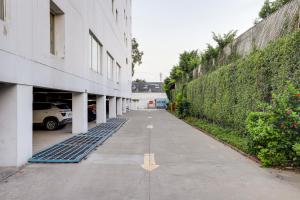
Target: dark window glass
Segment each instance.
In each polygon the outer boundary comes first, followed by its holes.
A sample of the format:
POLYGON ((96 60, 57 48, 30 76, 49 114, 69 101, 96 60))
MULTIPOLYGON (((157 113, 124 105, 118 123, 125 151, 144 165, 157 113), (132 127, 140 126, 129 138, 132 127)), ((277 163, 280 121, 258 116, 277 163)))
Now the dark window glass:
POLYGON ((0 19, 3 20, 5 19, 5 0, 0 0, 0 19))
POLYGON ((52 105, 48 103, 33 103, 33 110, 44 110, 51 109, 52 105))
POLYGON ((55 106, 58 107, 60 109, 70 109, 70 107, 66 104, 59 104, 55 106))

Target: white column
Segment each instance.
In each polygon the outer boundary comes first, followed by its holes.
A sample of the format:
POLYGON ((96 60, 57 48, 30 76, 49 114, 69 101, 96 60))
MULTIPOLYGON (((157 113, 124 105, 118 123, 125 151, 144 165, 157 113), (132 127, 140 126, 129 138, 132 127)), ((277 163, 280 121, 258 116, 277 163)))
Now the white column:
POLYGON ((106 123, 106 96, 97 96, 96 99, 96 123, 98 124, 102 123, 106 123))
POLYGON ((123 98, 122 101, 122 105, 123 113, 126 113, 127 111, 127 102, 125 98, 123 98))
POLYGON ((87 114, 88 104, 88 94, 86 93, 73 93, 72 96, 72 116, 73 114, 72 121, 72 132, 73 134, 86 133, 88 130, 88 121, 87 117, 88 113, 87 114))
POLYGON ((122 111, 122 98, 117 98, 117 115, 122 115, 123 114, 122 111))
POLYGON ((10 85, 8 86, 0 87, 0 154, 0 166, 9 167, 19 167, 25 164, 32 155, 32 112, 33 94, 33 90, 32 86, 18 85, 10 85))
POLYGON ((109 100, 109 118, 116 118, 117 114, 116 113, 116 97, 111 97, 109 100))
POLYGON ((127 99, 128 105, 128 109, 131 110, 132 110, 132 106, 131 103, 132 103, 130 99, 127 99))

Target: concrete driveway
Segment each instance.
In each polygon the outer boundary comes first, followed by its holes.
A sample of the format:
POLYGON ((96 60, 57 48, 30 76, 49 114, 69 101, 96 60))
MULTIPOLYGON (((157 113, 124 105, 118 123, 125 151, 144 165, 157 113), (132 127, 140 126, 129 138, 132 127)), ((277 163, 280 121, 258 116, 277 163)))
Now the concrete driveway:
POLYGON ((85 160, 79 164, 44 165, 38 164, 30 164, 5 182, 0 183, 0 199, 7 200, 17 199, 28 200, 99 200, 199 200, 283 200, 300 200, 300 176, 291 172, 283 172, 261 168, 255 163, 249 160, 233 150, 216 141, 172 116, 164 111, 135 111, 125 116, 130 119, 122 129, 94 152, 85 160))

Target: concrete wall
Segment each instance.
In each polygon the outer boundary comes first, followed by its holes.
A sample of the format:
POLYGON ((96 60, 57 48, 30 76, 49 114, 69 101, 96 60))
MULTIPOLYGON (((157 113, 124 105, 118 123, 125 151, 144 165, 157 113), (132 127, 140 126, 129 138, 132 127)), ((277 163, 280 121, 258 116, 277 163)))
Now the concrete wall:
POLYGON ((243 56, 247 55, 252 52, 253 48, 257 48, 260 49, 265 48, 268 44, 281 36, 285 33, 295 30, 295 28, 299 27, 300 5, 300 0, 293 0, 282 8, 256 25, 238 37, 233 43, 234 44, 229 45, 225 48, 224 53, 227 57, 230 54, 235 51, 239 55, 243 56))
POLYGON ((119 96, 130 98, 131 92, 131 0, 121 0, 115 1, 115 9, 118 9, 119 15, 117 24, 111 6, 111 0, 91 0, 87 1, 69 0, 53 0, 65 14, 64 16, 65 26, 65 42, 62 44, 64 48, 64 55, 53 56, 50 52, 50 0, 7 0, 6 17, 5 21, 0 21, 0 82, 14 83, 79 92, 85 92, 102 95, 115 96, 119 96), (91 30, 103 45, 103 74, 98 74, 92 71, 89 66, 89 30, 91 30), (106 54, 107 50, 115 59, 114 71, 116 72, 116 62, 121 66, 121 79, 118 85, 115 80, 107 80, 107 61, 106 54), (125 16, 129 19, 126 26, 125 16), (124 36, 125 34, 127 39, 127 45, 124 36))
MULTIPOLYGON (((263 49, 271 42, 282 36, 283 34, 291 32, 300 27, 300 0, 293 0, 282 8, 254 26, 234 40, 234 42, 226 47, 223 52, 219 58, 219 62, 221 63, 229 57, 230 55, 235 54, 243 57, 251 53, 255 49, 263 49)), ((193 70, 193 77, 197 78, 202 75, 201 66, 193 70)))
POLYGON ((146 109, 148 108, 148 105, 149 101, 154 101, 154 100, 159 98, 163 98, 167 99, 167 97, 166 93, 132 93, 132 99, 135 101, 132 101, 132 108, 133 110, 146 109))

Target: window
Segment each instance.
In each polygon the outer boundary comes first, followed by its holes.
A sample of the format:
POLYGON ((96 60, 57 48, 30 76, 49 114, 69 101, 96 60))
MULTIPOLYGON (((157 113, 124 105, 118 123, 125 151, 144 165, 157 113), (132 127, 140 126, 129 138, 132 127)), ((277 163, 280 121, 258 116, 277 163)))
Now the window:
POLYGON ((115 19, 116 19, 116 23, 118 23, 118 16, 119 18, 118 14, 118 10, 116 10, 116 14, 115 19))
POLYGON ((103 50, 103 46, 92 32, 90 30, 90 69, 94 71, 95 72, 102 74, 102 70, 103 50))
POLYGON ((107 76, 109 80, 113 80, 113 75, 114 61, 113 57, 107 52, 107 76))
POLYGON ((114 14, 114 9, 115 11, 114 7, 116 7, 114 5, 115 1, 113 0, 111 0, 112 13, 114 14))
POLYGON ((116 83, 119 84, 120 83, 121 75, 121 66, 117 63, 116 77, 116 83))
POLYGON ((6 8, 5 10, 6 5, 5 4, 5 0, 0 0, 0 19, 4 21, 5 19, 5 15, 6 13, 5 14, 6 8))
POLYGON ((47 110, 52 108, 52 105, 49 103, 35 103, 34 101, 33 106, 33 110, 47 110))
POLYGON ((61 103, 63 104, 56 104, 56 106, 57 108, 67 110, 65 109, 70 109, 70 108, 67 104, 61 103))
POLYGON ((64 57, 64 50, 65 46, 64 42, 65 38, 64 21, 64 12, 52 1, 50 1, 50 52, 51 54, 59 56, 64 57))
POLYGON ((50 53, 54 55, 55 55, 55 16, 54 14, 50 12, 50 53))

